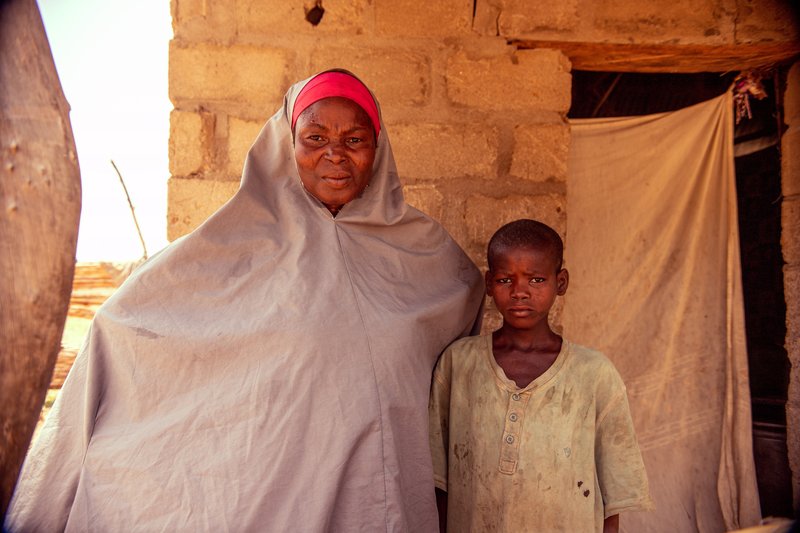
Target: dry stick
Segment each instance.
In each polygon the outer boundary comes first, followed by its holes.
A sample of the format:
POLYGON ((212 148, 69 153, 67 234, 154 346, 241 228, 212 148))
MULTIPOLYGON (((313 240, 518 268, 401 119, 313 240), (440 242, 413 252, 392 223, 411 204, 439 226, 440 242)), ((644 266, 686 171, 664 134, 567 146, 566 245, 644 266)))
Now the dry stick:
POLYGON ((596 105, 591 114, 591 118, 595 118, 600 109, 605 103, 611 94, 621 77, 622 73, 618 73, 606 91, 597 105, 596 105))
POLYGON ((141 244, 143 248, 143 258, 146 259, 148 258, 148 254, 146 248, 144 239, 138 223, 135 213, 135 209, 130 197, 122 176, 120 172, 112 159, 110 161, 118 176, 121 183, 127 199, 132 215, 135 225, 141 244))

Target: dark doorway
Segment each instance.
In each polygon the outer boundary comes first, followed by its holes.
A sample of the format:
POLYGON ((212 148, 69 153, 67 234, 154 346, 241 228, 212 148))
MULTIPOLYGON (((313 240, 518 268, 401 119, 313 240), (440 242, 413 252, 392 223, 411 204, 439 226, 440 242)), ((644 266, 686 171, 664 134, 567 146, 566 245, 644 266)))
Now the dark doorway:
MULTIPOLYGON (((753 446, 763 516, 793 516, 791 477, 787 456, 785 408, 789 378, 789 360, 784 346, 786 331, 786 309, 783 286, 783 262, 780 243, 781 217, 780 136, 783 132, 781 97, 785 88, 785 72, 777 69, 761 82, 768 96, 762 100, 750 99, 751 117, 742 119, 735 127, 735 158, 743 285, 753 424, 753 446)), ((651 74, 573 71, 571 118, 592 118, 643 115, 676 110, 719 96, 729 89, 738 73, 651 74)))

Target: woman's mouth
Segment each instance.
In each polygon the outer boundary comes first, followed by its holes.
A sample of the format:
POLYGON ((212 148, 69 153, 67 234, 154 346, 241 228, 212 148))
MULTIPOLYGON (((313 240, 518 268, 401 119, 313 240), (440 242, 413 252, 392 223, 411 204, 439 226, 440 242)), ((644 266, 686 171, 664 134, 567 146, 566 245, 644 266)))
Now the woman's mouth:
POLYGON ((352 178, 349 174, 333 175, 323 176, 322 180, 330 186, 334 188, 343 188, 349 185, 352 178))

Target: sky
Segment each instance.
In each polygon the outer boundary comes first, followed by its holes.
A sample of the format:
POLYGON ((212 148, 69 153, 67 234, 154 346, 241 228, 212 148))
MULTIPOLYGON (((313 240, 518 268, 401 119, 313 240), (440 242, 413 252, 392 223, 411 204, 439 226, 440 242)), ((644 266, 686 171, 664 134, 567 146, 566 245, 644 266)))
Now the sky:
POLYGON ((71 107, 70 117, 80 165, 83 195, 77 254, 77 261, 126 261, 140 259, 143 251, 123 187, 110 161, 115 161, 130 195, 149 255, 166 246, 166 197, 167 193, 169 117, 172 106, 168 98, 168 44, 172 34, 169 0, 141 0, 134 2, 115 0, 37 0, 64 94, 71 107))

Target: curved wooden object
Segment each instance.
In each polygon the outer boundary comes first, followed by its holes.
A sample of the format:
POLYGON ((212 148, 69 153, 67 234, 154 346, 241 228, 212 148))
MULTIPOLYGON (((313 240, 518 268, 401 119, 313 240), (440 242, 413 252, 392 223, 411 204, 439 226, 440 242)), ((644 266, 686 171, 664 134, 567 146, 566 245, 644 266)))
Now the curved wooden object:
POLYGON ((0 407, 0 524, 5 513, 44 400, 58 351, 68 307, 74 268, 81 198, 80 176, 69 116, 69 107, 63 95, 37 4, 34 0, 1 0, 0 5, 0 407))

